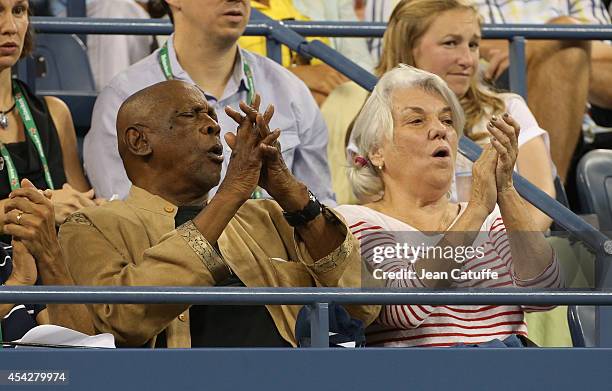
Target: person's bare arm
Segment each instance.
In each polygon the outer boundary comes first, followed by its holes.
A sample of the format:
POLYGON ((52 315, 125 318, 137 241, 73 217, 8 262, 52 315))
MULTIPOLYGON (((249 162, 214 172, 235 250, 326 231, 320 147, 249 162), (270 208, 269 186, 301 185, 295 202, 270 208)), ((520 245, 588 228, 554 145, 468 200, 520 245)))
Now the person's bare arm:
POLYGON ((530 214, 530 210, 525 202, 516 191, 513 187, 498 194, 498 201, 503 220, 508 233, 512 255, 513 267, 514 275, 521 280, 526 281, 533 279, 541 275, 547 267, 549 267, 553 261, 553 255, 551 247, 545 239, 543 234, 536 225, 534 220, 530 214))
POLYGON ((508 235, 511 250, 513 267, 513 278, 523 281, 533 280, 542 274, 554 261, 552 249, 544 237, 543 233, 536 225, 525 203, 516 191, 513 184, 512 176, 518 153, 518 135, 520 131, 520 127, 516 121, 505 113, 503 118, 493 118, 487 128, 493 136, 491 143, 497 151, 499 156, 496 171, 497 197, 500 210, 508 235))
POLYGON ((82 192, 88 191, 91 187, 86 179, 78 156, 76 134, 71 114, 67 105, 59 98, 48 96, 45 100, 54 123, 57 130, 62 152, 63 159, 63 163, 67 181, 73 188, 82 192))
POLYGON ((612 46, 606 43, 599 41, 592 41, 591 46, 591 67, 592 67, 589 92, 589 101, 600 107, 608 109, 612 109, 612 84, 612 46))
POLYGON ((53 195, 52 200, 55 206, 56 218, 56 224, 59 225, 72 213, 84 207, 95 205, 94 197, 94 193, 84 175, 81 163, 78 155, 77 148, 76 135, 71 114, 66 104, 56 97, 45 97, 50 113, 56 128, 61 146, 64 170, 67 182, 62 188, 53 190, 53 195))

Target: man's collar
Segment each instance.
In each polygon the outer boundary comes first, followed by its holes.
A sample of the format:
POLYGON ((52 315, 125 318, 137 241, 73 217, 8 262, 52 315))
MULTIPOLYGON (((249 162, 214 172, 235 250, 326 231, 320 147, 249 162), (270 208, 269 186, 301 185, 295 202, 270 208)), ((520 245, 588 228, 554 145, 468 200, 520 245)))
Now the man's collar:
POLYGON ((137 208, 142 209, 174 219, 177 211, 177 206, 167 201, 162 198, 134 185, 132 185, 128 196, 125 202, 137 208))
MULTIPOLYGON (((246 75, 244 71, 244 50, 238 47, 238 51, 237 56, 228 85, 234 86, 238 86, 237 91, 244 91, 248 91, 248 84, 246 75)), ((168 55, 170 60, 174 78, 180 80, 193 84, 196 84, 180 64, 177 57, 174 45, 174 40, 175 32, 168 39, 167 43, 168 49, 168 55)), ((221 100, 225 97, 215 97, 204 91, 207 99, 213 98, 221 100)), ((234 90, 232 94, 236 92, 234 90)))

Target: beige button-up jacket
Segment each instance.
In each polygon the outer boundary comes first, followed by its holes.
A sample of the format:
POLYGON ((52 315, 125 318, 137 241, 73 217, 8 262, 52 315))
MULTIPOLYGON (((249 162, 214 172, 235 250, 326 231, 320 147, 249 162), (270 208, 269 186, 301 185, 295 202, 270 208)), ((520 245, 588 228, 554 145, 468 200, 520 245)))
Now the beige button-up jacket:
MULTIPOLYGON (((88 208, 74 214, 61 226, 59 238, 68 268, 76 284, 90 286, 212 286, 228 277, 230 268, 247 287, 362 287, 362 273, 366 272, 359 253, 359 246, 344 224, 338 219, 339 228, 346 232, 346 238, 340 246, 323 259, 313 260, 306 249, 282 215, 282 211, 276 202, 268 200, 251 200, 246 202, 230 222, 218 240, 219 254, 190 222, 175 229, 176 206, 140 188, 133 186, 126 201, 114 201, 99 207, 88 208)), ((165 329, 168 347, 191 347, 188 312, 189 306, 180 304, 94 304, 89 306, 96 331, 113 333, 118 346, 153 346, 157 335, 165 329)), ((268 305, 268 309, 282 337, 295 346, 294 327, 300 306, 282 305, 268 305)), ((380 306, 348 306, 350 314, 370 324, 379 313, 380 306)))

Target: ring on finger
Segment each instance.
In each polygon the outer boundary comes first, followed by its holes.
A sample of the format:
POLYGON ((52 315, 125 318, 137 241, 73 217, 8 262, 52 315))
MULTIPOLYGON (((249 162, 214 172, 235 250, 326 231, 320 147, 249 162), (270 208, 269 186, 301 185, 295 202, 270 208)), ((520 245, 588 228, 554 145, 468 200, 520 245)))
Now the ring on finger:
POLYGON ((19 224, 21 224, 21 219, 24 213, 23 212, 19 212, 16 218, 17 222, 17 224, 21 225, 19 224))

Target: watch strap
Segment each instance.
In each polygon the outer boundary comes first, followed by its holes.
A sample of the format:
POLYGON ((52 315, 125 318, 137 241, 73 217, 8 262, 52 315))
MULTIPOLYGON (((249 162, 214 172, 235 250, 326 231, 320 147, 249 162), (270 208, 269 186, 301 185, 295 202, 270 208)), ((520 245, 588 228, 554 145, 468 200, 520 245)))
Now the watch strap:
POLYGON ((322 206, 315 196, 309 190, 309 200, 306 206, 302 210, 293 212, 283 212, 283 215, 287 221, 290 226, 295 227, 303 225, 315 219, 322 211, 322 206))

